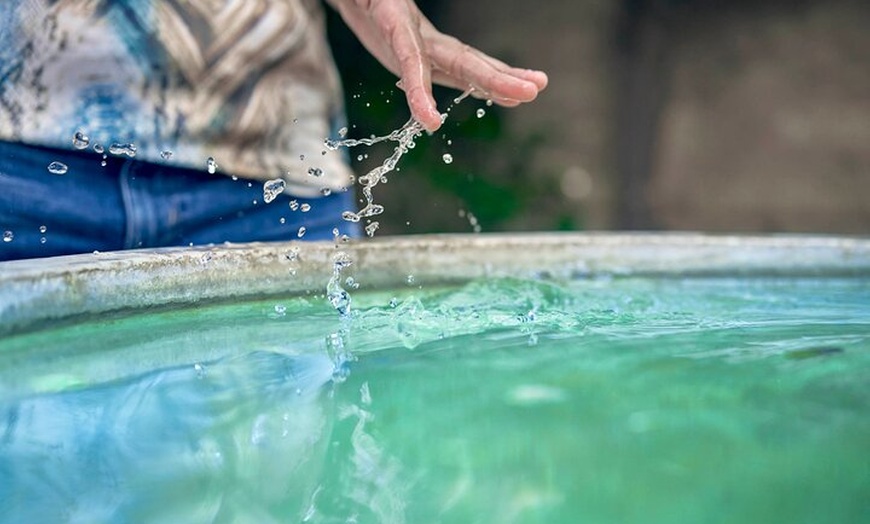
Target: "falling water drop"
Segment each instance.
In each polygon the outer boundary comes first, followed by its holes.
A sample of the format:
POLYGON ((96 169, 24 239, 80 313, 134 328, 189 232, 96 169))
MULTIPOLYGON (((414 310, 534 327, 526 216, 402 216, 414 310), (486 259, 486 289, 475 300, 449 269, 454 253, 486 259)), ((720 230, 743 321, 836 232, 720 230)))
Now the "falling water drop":
POLYGON ((207 165, 207 170, 209 174, 215 174, 218 168, 218 165, 213 157, 208 157, 206 165, 207 165))
POLYGON ((374 221, 365 227, 365 231, 368 237, 373 237, 375 233, 379 227, 379 222, 375 221, 374 221))
POLYGON ((304 203, 300 205, 300 211, 304 213, 305 213, 309 212, 311 208, 310 204, 304 203))
POLYGON ((450 164, 453 162, 453 158, 451 154, 447 153, 443 154, 442 159, 445 164, 450 164))
POLYGON ((49 164, 47 168, 50 173, 57 175, 65 175, 68 171, 68 167, 66 164, 56 161, 54 161, 49 164))
POLYGON ((487 101, 486 99, 486 104, 489 108, 490 107, 493 105, 493 100, 489 99, 487 101))
POLYGON ((89 146, 90 140, 88 136, 84 134, 84 132, 78 129, 74 134, 72 140, 73 147, 80 150, 85 149, 89 146))
POLYGON ((45 234, 47 230, 47 226, 43 225, 42 224, 39 228, 39 232, 42 234, 45 234))
POLYGON ((301 226, 298 230, 297 235, 298 238, 302 238, 305 234, 306 232, 306 228, 305 226, 301 226))
POLYGON ((285 258, 289 261, 295 261, 299 259, 299 257, 300 249, 297 247, 293 247, 285 253, 285 258))
POLYGON ((486 113, 484 109, 483 108, 479 108, 478 110, 477 108, 476 114, 477 118, 482 118, 486 113))
POLYGON ((173 152, 170 150, 164 150, 160 152, 160 155, 161 159, 166 160, 170 159, 173 155, 173 152))
POLYGON ((289 203, 289 207, 291 211, 295 211, 299 209, 299 205, 297 200, 291 200, 289 203))
POLYGON ((270 203, 280 194, 285 190, 286 182, 282 179, 273 179, 265 182, 263 186, 263 199, 265 203, 270 203))
POLYGON ((8 230, 4 232, 3 237, 3 241, 9 243, 7 242, 11 242, 14 238, 14 232, 8 230))
POLYGON ((360 221, 360 217, 358 214, 351 211, 346 211, 342 213, 342 218, 346 221, 355 223, 360 221))
POLYGON ((129 143, 112 143, 109 148, 109 153, 116 156, 125 155, 129 157, 135 157, 137 152, 137 148, 135 144, 129 143))
POLYGON ((98 154, 102 154, 105 152, 105 148, 100 144, 98 143, 94 143, 93 148, 94 152, 98 154))
POLYGON ((311 167, 308 169, 308 173, 310 176, 317 177, 321 177, 323 174, 323 170, 319 168, 315 167, 311 167))
POLYGON ((345 138, 348 132, 348 128, 347 127, 343 127, 339 129, 338 132, 339 137, 344 138, 345 138))

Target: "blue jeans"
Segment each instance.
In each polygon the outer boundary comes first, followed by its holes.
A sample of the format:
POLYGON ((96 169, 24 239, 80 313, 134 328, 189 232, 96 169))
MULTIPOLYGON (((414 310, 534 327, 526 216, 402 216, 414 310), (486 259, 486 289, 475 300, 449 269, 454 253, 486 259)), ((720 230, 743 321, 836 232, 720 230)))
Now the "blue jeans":
POLYGON ((300 227, 306 228, 302 240, 333 239, 333 228, 350 236, 360 236, 359 225, 342 220, 341 212, 356 209, 353 189, 321 198, 305 199, 282 194, 266 205, 263 200, 263 182, 226 176, 110 155, 101 167, 102 156, 91 152, 57 150, 0 141, 0 261, 89 252, 141 248, 197 245, 228 242, 273 241, 298 239, 300 227), (62 175, 49 173, 48 165, 55 161, 65 164, 69 169, 62 175), (294 211, 288 205, 295 199, 301 208, 294 211))

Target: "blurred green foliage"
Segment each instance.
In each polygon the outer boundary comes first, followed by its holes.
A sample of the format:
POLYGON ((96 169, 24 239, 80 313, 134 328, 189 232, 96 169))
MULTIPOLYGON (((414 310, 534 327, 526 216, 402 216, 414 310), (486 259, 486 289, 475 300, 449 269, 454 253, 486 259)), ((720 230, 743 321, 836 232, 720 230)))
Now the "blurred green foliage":
MULTIPOLYGON (((379 234, 393 234, 469 231, 473 228, 467 213, 472 213, 484 231, 493 231, 522 229, 523 216, 542 202, 562 201, 552 175, 536 171, 535 156, 545 137, 540 131, 524 130, 521 134, 507 132, 504 109, 470 97, 455 106, 452 101, 460 92, 436 86, 434 93, 439 109, 450 114, 444 126, 434 135, 417 140, 416 147, 403 157, 396 173, 391 173, 386 184, 379 185, 374 191, 375 201, 385 206, 386 212, 377 218, 381 225, 379 234), (453 156, 453 163, 444 163, 445 152, 453 156), (485 114, 478 118, 477 110, 483 110, 485 114)), ((403 94, 395 85, 397 79, 370 55, 347 28, 336 13, 329 11, 328 31, 334 55, 344 83, 346 106, 351 138, 385 134, 402 126, 410 116, 403 94)), ((363 174, 383 161, 392 152, 392 144, 349 150, 357 174, 363 174)), ((565 213, 556 213, 545 229, 576 229, 578 225, 565 213)), ((418 5, 438 26, 436 2, 419 1, 418 5)))

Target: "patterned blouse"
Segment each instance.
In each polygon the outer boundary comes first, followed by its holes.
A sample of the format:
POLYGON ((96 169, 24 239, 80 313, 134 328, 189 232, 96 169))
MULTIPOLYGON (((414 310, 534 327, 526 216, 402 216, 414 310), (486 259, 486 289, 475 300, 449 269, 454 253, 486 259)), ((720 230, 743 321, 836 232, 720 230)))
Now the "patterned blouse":
POLYGON ((83 141, 72 140, 77 131, 86 136, 90 148, 133 143, 138 159, 206 170, 207 158, 213 157, 224 174, 259 179, 285 178, 289 192, 302 196, 317 196, 324 187, 335 189, 349 185, 351 171, 340 153, 324 150, 323 141, 343 115, 339 79, 325 38, 324 15, 320 0, 0 0, 0 139, 58 148, 84 147, 83 141))

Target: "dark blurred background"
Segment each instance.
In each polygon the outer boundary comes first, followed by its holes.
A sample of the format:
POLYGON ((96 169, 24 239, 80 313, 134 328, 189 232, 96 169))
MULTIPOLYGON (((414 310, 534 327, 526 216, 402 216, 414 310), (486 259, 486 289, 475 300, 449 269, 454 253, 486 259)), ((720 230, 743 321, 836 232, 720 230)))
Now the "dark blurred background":
MULTIPOLYGON (((870 230, 870 3, 866 0, 799 1, 625 0, 550 0, 541 3, 513 0, 417 1, 438 28, 512 64, 545 70, 551 83, 537 101, 517 109, 501 109, 470 98, 455 107, 441 132, 420 140, 386 184, 375 188, 375 200, 386 205, 379 234, 447 232, 494 231, 615 229, 667 229, 746 232, 818 232, 867 234, 870 230), (455 159, 449 165, 441 159, 446 152, 455 159)), ((393 77, 371 58, 333 12, 329 20, 330 37, 345 84, 351 136, 387 133, 403 124, 409 113, 393 77)), ((359 175, 381 162, 392 149, 351 150, 359 175)), ((440 109, 445 109, 458 92, 436 90, 440 109)))

